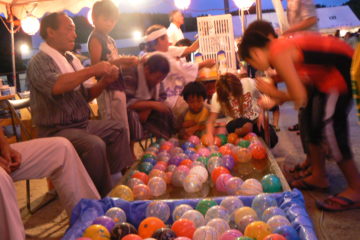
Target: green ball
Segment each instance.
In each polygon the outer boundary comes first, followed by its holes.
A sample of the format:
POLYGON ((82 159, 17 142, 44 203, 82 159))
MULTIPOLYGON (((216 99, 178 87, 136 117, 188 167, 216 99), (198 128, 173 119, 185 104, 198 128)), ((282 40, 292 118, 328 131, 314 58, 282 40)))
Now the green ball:
POLYGON ((144 154, 141 158, 141 160, 143 160, 147 158, 152 158, 156 159, 156 156, 155 155, 150 153, 148 153, 144 154))
POLYGON ((200 157, 195 160, 198 161, 202 163, 206 166, 207 166, 208 160, 208 158, 203 156, 200 157))
POLYGON ((212 152, 209 158, 216 156, 217 157, 222 157, 222 154, 219 152, 214 152, 213 154, 212 152))
POLYGON ((141 172, 145 172, 143 173, 149 174, 153 167, 153 165, 151 163, 147 162, 143 162, 138 165, 138 170, 141 172))
POLYGON ((214 200, 208 199, 204 199, 200 200, 196 206, 196 208, 195 209, 202 213, 205 217, 205 215, 209 208, 210 208, 217 205, 217 204, 214 200))
POLYGON ((254 240, 254 239, 246 236, 243 236, 236 238, 236 240, 254 240))
POLYGON ((217 135, 221 140, 221 145, 223 145, 227 143, 227 136, 224 134, 219 134, 217 135))
POLYGON ((274 174, 268 174, 264 176, 261 181, 262 186, 265 193, 273 193, 280 192, 283 190, 282 187, 281 182, 279 178, 279 177, 274 174))
POLYGON ((242 140, 238 143, 238 147, 239 146, 243 148, 248 148, 250 144, 250 141, 246 140, 242 140))

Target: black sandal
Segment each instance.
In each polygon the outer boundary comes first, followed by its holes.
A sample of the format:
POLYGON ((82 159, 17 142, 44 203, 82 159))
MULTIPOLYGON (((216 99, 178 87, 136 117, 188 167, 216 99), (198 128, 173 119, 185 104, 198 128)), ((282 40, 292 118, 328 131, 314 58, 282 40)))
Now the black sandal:
POLYGON ((293 126, 288 128, 289 131, 299 131, 299 124, 297 124, 293 125, 293 126))

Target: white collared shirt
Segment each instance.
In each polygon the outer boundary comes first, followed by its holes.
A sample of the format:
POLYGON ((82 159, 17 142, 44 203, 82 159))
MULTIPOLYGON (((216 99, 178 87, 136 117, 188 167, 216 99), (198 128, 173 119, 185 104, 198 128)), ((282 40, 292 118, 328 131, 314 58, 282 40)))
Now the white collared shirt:
POLYGON ((175 45, 177 41, 178 41, 185 38, 184 37, 182 30, 173 23, 171 23, 168 28, 167 31, 168 38, 170 43, 173 45, 175 45))

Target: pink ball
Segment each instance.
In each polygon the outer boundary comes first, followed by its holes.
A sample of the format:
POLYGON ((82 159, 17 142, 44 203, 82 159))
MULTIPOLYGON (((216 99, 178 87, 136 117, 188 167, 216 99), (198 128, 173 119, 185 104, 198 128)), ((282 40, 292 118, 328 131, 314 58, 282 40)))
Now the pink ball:
POLYGON ((194 135, 192 137, 191 135, 188 139, 188 141, 194 144, 195 145, 196 145, 200 144, 200 140, 199 137, 198 137, 194 135))
POLYGON ((202 156, 208 157, 210 154, 210 150, 204 147, 202 149, 201 147, 198 151, 198 154, 202 156))
POLYGON ((151 198, 151 191, 149 187, 147 185, 143 184, 139 184, 135 186, 134 186, 133 190, 134 198, 137 200, 147 200, 151 198))
POLYGON ((235 229, 231 229, 226 231, 220 236, 220 240, 234 240, 238 238, 239 237, 240 237, 244 235, 239 231, 235 229))
POLYGON ((233 176, 230 174, 222 174, 217 178, 216 182, 215 187, 216 185, 216 190, 220 192, 226 192, 226 182, 233 176))

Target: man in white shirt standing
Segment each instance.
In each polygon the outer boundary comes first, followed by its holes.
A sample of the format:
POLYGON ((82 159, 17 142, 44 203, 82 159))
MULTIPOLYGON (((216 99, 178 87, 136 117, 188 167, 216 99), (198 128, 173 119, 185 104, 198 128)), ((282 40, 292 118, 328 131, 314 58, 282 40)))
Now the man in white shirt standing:
POLYGON ((180 27, 184 24, 184 17, 181 11, 179 10, 173 10, 169 15, 170 24, 167 30, 167 33, 169 41, 172 44, 170 45, 175 45, 178 40, 184 39, 184 36, 182 31, 180 27))

